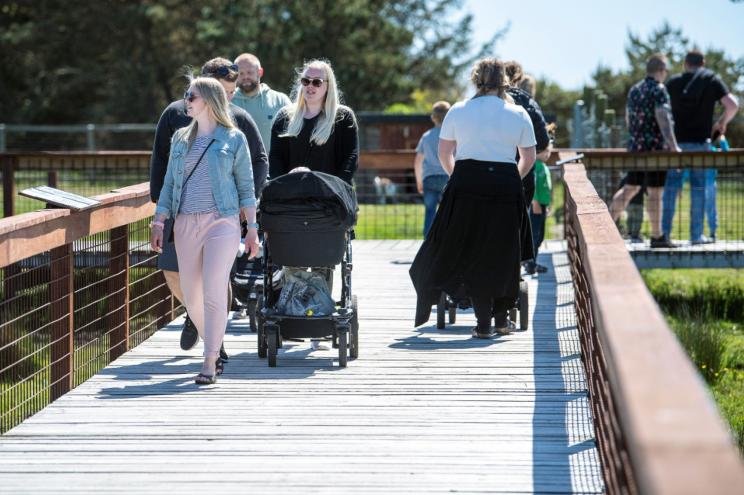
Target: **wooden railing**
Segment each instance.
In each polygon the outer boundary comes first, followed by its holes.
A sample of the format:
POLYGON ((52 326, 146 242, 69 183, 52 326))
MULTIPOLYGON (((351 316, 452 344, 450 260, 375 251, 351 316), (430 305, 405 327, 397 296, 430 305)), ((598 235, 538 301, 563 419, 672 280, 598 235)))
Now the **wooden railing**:
POLYGON ((67 209, 51 209, 18 215, 0 220, 0 267, 2 275, 0 306, 0 432, 4 432, 82 382, 132 347, 140 343, 174 318, 174 302, 149 248, 149 222, 154 210, 149 194, 149 187, 146 183, 120 189, 97 197, 101 204, 89 210, 74 213, 67 209))
POLYGON ((587 177, 584 164, 564 165, 566 203, 565 224, 582 348, 582 357, 587 377, 597 438, 608 494, 734 494, 744 486, 744 467, 731 438, 700 376, 670 329, 633 263, 606 206, 587 177))

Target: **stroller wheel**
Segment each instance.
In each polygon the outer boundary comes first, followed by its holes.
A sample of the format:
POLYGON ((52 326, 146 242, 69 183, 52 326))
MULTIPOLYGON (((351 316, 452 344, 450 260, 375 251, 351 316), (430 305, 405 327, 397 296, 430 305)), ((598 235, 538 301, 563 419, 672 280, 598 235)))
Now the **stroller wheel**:
POLYGON ((445 329, 445 319, 446 301, 447 297, 445 292, 441 292, 439 300, 437 304, 437 323, 436 325, 437 329, 445 329))
POLYGON ((347 343, 349 332, 348 330, 338 332, 338 339, 339 361, 339 367, 344 368, 347 366, 347 351, 348 353, 347 343))
POLYGON ((275 327, 275 329, 271 332, 267 332, 268 347, 267 351, 268 363, 269 367, 276 367, 278 347, 278 335, 279 329, 275 327))
POLYGON ((267 358, 267 344, 265 332, 264 327, 264 322, 262 317, 260 311, 263 306, 263 296, 259 296, 256 308, 256 326, 258 349, 258 354, 259 358, 267 358))
POLYGON ((521 330, 527 330, 529 325, 529 295, 528 286, 527 282, 522 281, 524 282, 520 282, 519 299, 520 327, 521 330))
POLYGON ((350 357, 354 359, 358 358, 359 352, 359 325, 358 320, 357 297, 355 294, 352 298, 352 302, 351 307, 353 312, 353 316, 351 320, 350 337, 350 342, 349 349, 350 357))

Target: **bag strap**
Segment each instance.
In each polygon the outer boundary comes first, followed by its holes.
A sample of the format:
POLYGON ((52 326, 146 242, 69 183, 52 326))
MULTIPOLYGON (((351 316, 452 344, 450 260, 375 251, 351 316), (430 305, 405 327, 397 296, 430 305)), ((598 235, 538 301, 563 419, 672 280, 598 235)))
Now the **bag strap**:
POLYGON ((215 141, 214 137, 205 148, 203 152, 201 154, 196 164, 192 170, 184 181, 182 187, 185 188, 186 184, 188 181, 192 176, 201 162, 204 156, 209 148, 215 141))

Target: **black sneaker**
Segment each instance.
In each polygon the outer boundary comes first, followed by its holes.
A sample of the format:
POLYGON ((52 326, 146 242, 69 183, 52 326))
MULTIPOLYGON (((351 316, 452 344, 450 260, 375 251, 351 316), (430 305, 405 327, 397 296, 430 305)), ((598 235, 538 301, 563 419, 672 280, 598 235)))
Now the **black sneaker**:
POLYGON ((663 235, 655 239, 653 236, 650 240, 650 246, 652 249, 663 248, 673 248, 678 247, 663 235))
POLYGON ((480 326, 475 326, 472 330, 472 335, 474 338, 485 339, 489 339, 493 337, 494 331, 493 327, 484 328, 478 327, 480 326))
POLYGON ((536 273, 536 263, 530 261, 528 262, 523 263, 523 266, 527 275, 532 275, 536 273))
POLYGON ((546 273, 548 270, 548 268, 542 265, 536 263, 535 266, 535 271, 538 273, 546 273))
POLYGON ((184 327, 183 327, 180 339, 180 346, 182 350, 190 350, 198 343, 199 339, 198 332, 195 326, 187 314, 185 321, 184 327))

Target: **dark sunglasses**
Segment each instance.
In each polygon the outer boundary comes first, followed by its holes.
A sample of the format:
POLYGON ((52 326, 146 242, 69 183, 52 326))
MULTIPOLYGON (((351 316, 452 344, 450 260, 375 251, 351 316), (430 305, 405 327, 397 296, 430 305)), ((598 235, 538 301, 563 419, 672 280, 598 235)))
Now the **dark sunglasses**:
POLYGON ((203 74, 203 75, 212 77, 217 78, 224 78, 229 76, 234 75, 239 72, 239 67, 235 64, 228 66, 222 66, 213 71, 203 74))
POLYGON ((325 79, 317 78, 310 79, 306 77, 302 77, 300 80, 301 84, 306 87, 310 85, 311 83, 315 88, 321 87, 325 79))
POLYGON ((183 99, 191 103, 196 99, 199 98, 199 95, 189 91, 186 91, 184 94, 183 99))

